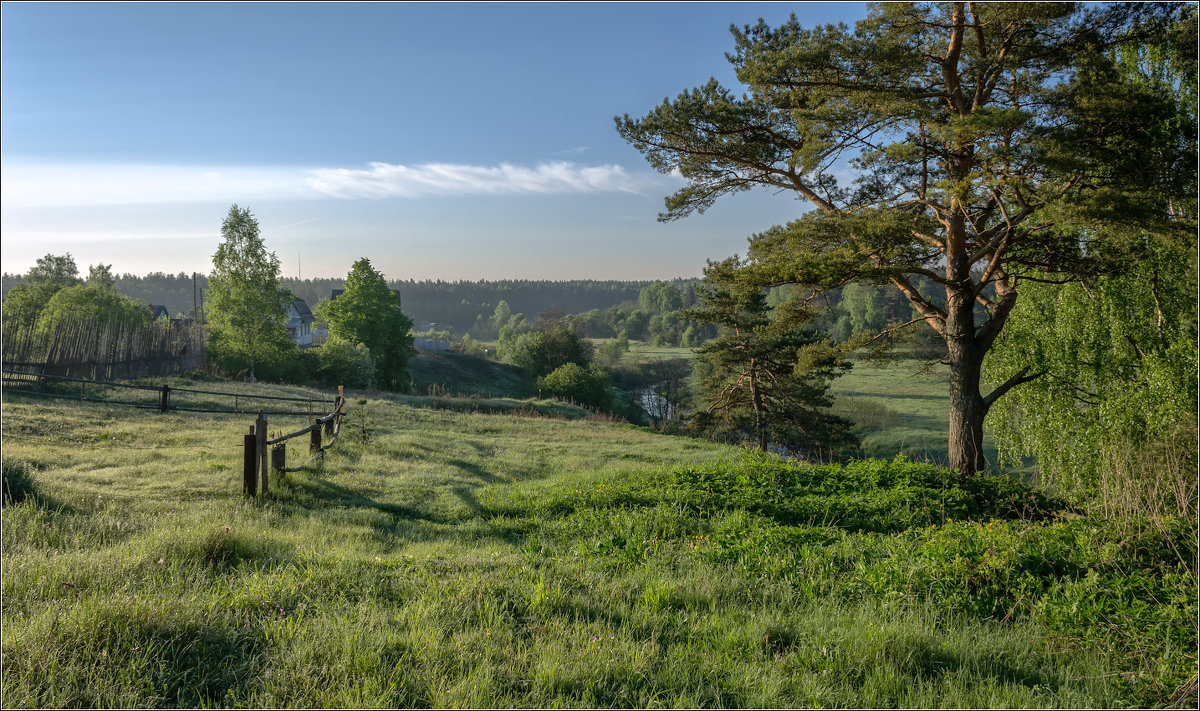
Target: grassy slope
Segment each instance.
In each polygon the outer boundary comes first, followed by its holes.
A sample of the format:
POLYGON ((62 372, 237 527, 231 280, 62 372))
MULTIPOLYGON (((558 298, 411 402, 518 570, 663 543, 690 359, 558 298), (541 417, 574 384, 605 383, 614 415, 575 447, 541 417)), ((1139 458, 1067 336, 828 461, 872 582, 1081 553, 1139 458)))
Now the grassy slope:
POLYGON ((531 389, 523 374, 518 368, 459 353, 446 352, 442 353, 422 353, 410 360, 409 366, 414 382, 414 392, 421 394, 429 393, 431 388, 439 392, 462 395, 481 395, 485 397, 522 398, 532 395, 531 389))
MULTIPOLYGON (((911 706, 1119 706, 1165 701, 1195 664, 1195 632, 1178 623, 1195 614, 1195 594, 1179 596, 1179 574, 1166 565, 1138 583, 1164 599, 1160 607, 1143 605, 1130 628, 1166 631, 1131 646, 1110 624, 1127 621, 1125 599, 1145 600, 1117 568, 1128 552, 1082 521, 1032 522, 978 510, 967 499, 921 481, 884 482, 739 464, 736 450, 585 419, 492 415, 417 407, 429 398, 371 398, 367 406, 376 428, 373 443, 340 442, 320 472, 279 476, 264 501, 241 496, 239 439, 251 418, 151 413, 66 402, 42 403, 6 395, 3 410, 5 474, 27 466, 31 494, 3 511, 3 705, 16 706, 911 706)), ((273 432, 303 423, 273 417, 273 432)), ((528 413, 536 403, 510 405, 528 413)))

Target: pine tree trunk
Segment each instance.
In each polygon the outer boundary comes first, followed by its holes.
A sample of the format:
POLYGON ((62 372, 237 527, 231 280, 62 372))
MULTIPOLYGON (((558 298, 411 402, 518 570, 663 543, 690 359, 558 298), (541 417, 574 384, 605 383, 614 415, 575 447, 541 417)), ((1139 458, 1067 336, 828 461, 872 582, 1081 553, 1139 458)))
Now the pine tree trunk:
POLYGON ((952 247, 947 266, 947 276, 954 286, 947 286, 947 303, 944 338, 947 345, 950 365, 950 413, 948 453, 950 467, 965 476, 970 476, 986 468, 982 442, 983 424, 989 407, 980 391, 980 378, 983 359, 987 349, 979 340, 976 333, 974 307, 975 300, 969 265, 966 255, 963 220, 959 218, 951 221, 950 242, 952 247))
POLYGON ((971 344, 950 343, 950 416, 948 450, 950 467, 964 475, 972 475, 986 468, 986 460, 983 453, 983 424, 988 411, 988 407, 980 391, 980 374, 983 355, 971 344))
POLYGON ((754 360, 751 359, 750 385, 752 404, 754 415, 754 421, 757 444, 760 451, 766 452, 767 448, 762 397, 758 381, 757 372, 755 368, 754 360))

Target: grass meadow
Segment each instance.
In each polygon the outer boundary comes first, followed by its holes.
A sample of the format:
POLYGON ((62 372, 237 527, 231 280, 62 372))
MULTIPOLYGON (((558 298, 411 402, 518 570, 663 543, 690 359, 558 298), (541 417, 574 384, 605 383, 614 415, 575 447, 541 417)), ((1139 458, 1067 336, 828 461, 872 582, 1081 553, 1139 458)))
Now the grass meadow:
MULTIPOLYGON (((857 456, 890 458, 898 454, 914 460, 945 465, 948 461, 949 393, 948 366, 911 359, 897 359, 875 362, 858 358, 850 371, 832 382, 830 390, 836 400, 832 411, 858 423, 857 433, 862 441, 857 456)), ((984 445, 985 456, 990 463, 998 462, 994 441, 985 426, 984 445)))
MULTIPOLYGON (((930 465, 885 459, 822 467, 795 465, 696 440, 659 435, 549 401, 365 395, 365 408, 352 395, 342 438, 317 470, 273 476, 267 496, 249 500, 242 494, 240 438, 254 417, 152 412, 99 404, 32 399, 7 390, 3 403, 4 470, 2 631, 3 707, 1085 707, 1196 706, 1196 521, 1162 520, 1118 530, 1006 477, 958 480, 930 465)), ((304 418, 271 417, 271 432, 295 430, 304 418)), ((257 386, 280 395, 301 389, 257 386)))

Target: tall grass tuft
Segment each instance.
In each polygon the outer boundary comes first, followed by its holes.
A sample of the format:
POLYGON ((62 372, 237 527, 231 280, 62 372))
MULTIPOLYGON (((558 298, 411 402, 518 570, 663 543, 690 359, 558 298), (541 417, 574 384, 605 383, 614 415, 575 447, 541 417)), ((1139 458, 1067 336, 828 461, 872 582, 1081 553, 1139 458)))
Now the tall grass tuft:
POLYGON ((29 464, 25 462, 5 458, 2 463, 3 481, 3 504, 8 505, 22 502, 35 497, 37 492, 35 480, 31 474, 29 464))

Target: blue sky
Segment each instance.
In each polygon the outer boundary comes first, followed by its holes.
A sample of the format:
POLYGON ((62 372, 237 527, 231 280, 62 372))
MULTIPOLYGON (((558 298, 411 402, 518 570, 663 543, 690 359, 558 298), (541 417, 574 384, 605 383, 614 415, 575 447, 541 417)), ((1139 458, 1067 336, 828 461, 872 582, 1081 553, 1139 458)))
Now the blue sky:
POLYGON ((730 23, 781 22, 794 11, 805 25, 857 20, 867 13, 862 3, 338 4, 86 4, 5 2, 0 27, 1 264, 5 272, 25 272, 41 254, 71 252, 81 269, 101 261, 124 273, 207 271, 220 237, 220 223, 232 202, 252 209, 286 276, 342 276, 364 255, 391 279, 648 279, 699 275, 706 261, 743 251, 747 236, 798 215, 806 206, 787 195, 751 193, 725 198, 705 214, 666 224, 655 221, 665 196, 679 187, 677 179, 656 173, 614 130, 614 115, 643 115, 666 98, 716 77, 729 87, 737 84, 723 54, 731 49, 730 23))

